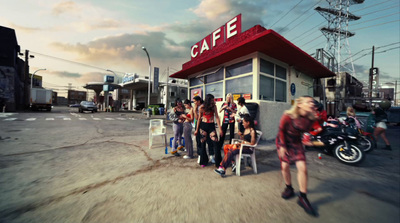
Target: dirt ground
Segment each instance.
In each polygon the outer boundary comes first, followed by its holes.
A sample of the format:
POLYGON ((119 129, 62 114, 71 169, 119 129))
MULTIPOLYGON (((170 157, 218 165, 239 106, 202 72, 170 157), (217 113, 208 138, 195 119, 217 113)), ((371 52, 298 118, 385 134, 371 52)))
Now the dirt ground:
MULTIPOLYGON (((149 150, 147 140, 134 141, 130 138, 125 137, 106 139, 105 138, 66 148, 60 148, 55 151, 41 151, 37 153, 2 157, 2 188, 9 186, 1 195, 0 222, 162 222, 320 222, 390 222, 397 208, 370 197, 344 190, 339 187, 319 188, 321 180, 311 177, 309 185, 310 190, 309 199, 316 204, 320 217, 316 218, 307 215, 296 203, 296 198, 286 201, 279 197, 284 185, 275 151, 257 151, 258 174, 254 174, 250 166, 242 170, 242 176, 238 177, 227 170, 227 176, 223 178, 213 172, 214 164, 201 169, 195 159, 187 160, 166 154, 161 147, 149 150), (366 212, 366 205, 372 203, 377 204, 376 208, 366 212), (359 215, 353 213, 364 213, 359 215)), ((293 181, 294 188, 298 188, 297 182, 293 181)), ((295 169, 291 172, 295 177, 295 169)))

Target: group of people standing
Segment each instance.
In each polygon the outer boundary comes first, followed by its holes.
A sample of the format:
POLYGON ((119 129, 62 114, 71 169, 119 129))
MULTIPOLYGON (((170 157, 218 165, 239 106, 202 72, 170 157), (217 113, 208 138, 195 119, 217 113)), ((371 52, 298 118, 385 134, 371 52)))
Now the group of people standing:
MULTIPOLYGON (((183 158, 188 159, 194 158, 192 136, 192 122, 194 122, 195 129, 194 133, 196 140, 198 158, 198 162, 201 167, 205 167, 210 161, 219 169, 231 163, 232 157, 238 153, 240 145, 228 147, 234 138, 235 122, 239 122, 239 131, 238 135, 242 138, 244 143, 254 144, 256 139, 251 134, 255 133, 254 126, 254 122, 248 110, 245 105, 245 99, 242 97, 238 98, 239 110, 237 105, 233 100, 232 94, 228 93, 226 97, 226 101, 221 105, 220 109, 217 109, 213 94, 207 94, 203 101, 198 95, 193 98, 194 106, 192 106, 190 100, 185 100, 182 106, 182 100, 177 99, 173 109, 170 116, 173 123, 174 139, 172 143, 172 150, 171 154, 175 156, 180 156, 178 151, 183 149, 181 137, 184 136, 187 153, 183 158), (228 164, 224 164, 221 154, 222 146, 225 152, 224 160, 232 156, 229 160, 228 164), (224 141, 229 127, 229 143, 224 147, 224 141), (220 121, 219 113, 223 112, 223 119, 220 121), (231 150, 236 152, 227 153, 231 150), (207 145, 208 147, 208 155, 207 152, 207 145), (246 130, 247 128, 252 130, 246 130), (218 129, 217 132, 216 125, 218 129)), ((215 171, 219 174, 222 173, 215 171)))
MULTIPOLYGON (((195 132, 198 157, 198 162, 201 167, 205 167, 210 160, 218 168, 214 170, 219 175, 224 176, 227 168, 232 164, 232 171, 235 170, 234 156, 239 153, 240 144, 231 144, 234 135, 235 123, 238 122, 239 135, 242 139, 241 144, 246 144, 253 145, 256 143, 257 133, 254 126, 254 121, 245 105, 245 99, 242 97, 238 98, 239 109, 234 102, 231 94, 227 94, 226 99, 218 111, 213 95, 207 94, 204 101, 198 96, 194 97, 194 105, 192 108, 190 100, 184 100, 185 111, 180 100, 176 100, 176 105, 173 110, 178 119, 174 121, 174 137, 180 142, 180 138, 183 132, 188 153, 184 158, 193 158, 192 127, 192 122, 195 121, 195 132), (230 131, 229 138, 229 144, 224 145, 225 138, 228 127, 230 131), (219 113, 224 112, 222 121, 219 119, 219 113), (225 155, 222 159, 221 152, 222 147, 225 155), (209 157, 207 154, 206 145, 208 145, 209 157), (216 128, 216 124, 219 131, 219 138, 216 128)), ((307 96, 297 98, 290 109, 285 111, 280 120, 279 129, 276 139, 276 144, 278 156, 281 163, 281 172, 286 186, 280 197, 284 199, 289 199, 295 196, 294 190, 291 180, 290 165, 295 163, 297 170, 297 177, 299 188, 298 204, 310 215, 317 215, 307 198, 307 169, 305 151, 304 146, 312 146, 311 142, 302 140, 304 133, 309 132, 313 129, 320 132, 327 118, 322 106, 311 97, 307 96)), ((384 123, 386 116, 378 108, 374 111, 377 123, 374 135, 382 137, 387 145, 385 149, 390 149, 390 145, 385 136, 385 131, 386 127, 384 123)), ((180 148, 184 148, 180 144, 175 150, 175 139, 174 141, 172 154, 177 155, 180 148)), ((355 117, 354 109, 347 112, 348 117, 355 117)), ((244 147, 242 153, 251 153, 251 150, 244 147)))

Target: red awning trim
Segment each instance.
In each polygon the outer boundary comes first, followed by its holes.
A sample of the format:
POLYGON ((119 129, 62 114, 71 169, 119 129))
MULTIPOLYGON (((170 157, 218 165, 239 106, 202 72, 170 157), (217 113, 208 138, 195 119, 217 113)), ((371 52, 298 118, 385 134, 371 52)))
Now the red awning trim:
POLYGON ((182 65, 182 70, 171 75, 170 77, 186 79, 191 75, 198 72, 206 70, 212 67, 219 66, 224 63, 228 62, 237 58, 248 55, 255 52, 260 52, 285 63, 297 70, 311 77, 316 78, 328 77, 335 76, 335 74, 312 57, 274 31, 272 30, 267 30, 263 27, 258 25, 231 39, 214 49, 205 52, 200 56, 187 62, 182 65))

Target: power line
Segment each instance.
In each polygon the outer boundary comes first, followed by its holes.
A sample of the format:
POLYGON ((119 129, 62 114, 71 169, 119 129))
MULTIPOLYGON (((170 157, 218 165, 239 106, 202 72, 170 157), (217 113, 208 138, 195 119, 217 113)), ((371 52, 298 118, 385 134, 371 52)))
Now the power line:
MULTIPOLYGON (((375 54, 379 53, 383 53, 388 51, 400 48, 400 47, 394 47, 386 50, 375 52, 375 54)), ((357 58, 353 60, 353 62, 359 59, 361 59, 361 58, 370 54, 372 54, 372 51, 368 53, 366 53, 357 58)), ((344 66, 345 66, 351 63, 352 62, 349 62, 343 65, 344 66)))
POLYGON ((393 43, 386 45, 378 47, 375 47, 375 49, 383 48, 389 46, 399 44, 400 42, 397 42, 393 43))
POLYGON ((393 13, 388 15, 383 16, 373 19, 367 20, 362 22, 356 23, 349 25, 352 27, 356 25, 362 24, 370 21, 374 21, 379 19, 391 16, 397 14, 399 14, 400 12, 395 12, 397 13, 393 13))
POLYGON ((301 46, 302 48, 315 40, 323 36, 323 34, 321 34, 321 35, 313 39, 306 43, 301 46))
MULTIPOLYGON (((66 62, 77 64, 83 66, 100 70, 105 71, 107 71, 107 69, 105 68, 98 67, 91 65, 78 62, 65 59, 49 55, 47 55, 42 53, 31 51, 29 52, 40 55, 46 57, 54 59, 59 60, 66 62)), ((112 70, 116 73, 120 73, 125 74, 125 72, 117 71, 112 70)))
POLYGON ((272 25, 271 25, 270 29, 272 29, 272 27, 282 19, 295 8, 304 0, 301 0, 293 7, 277 21, 272 25))
POLYGON ((308 51, 313 49, 322 44, 326 42, 325 40, 321 42, 319 42, 319 43, 314 45, 314 46, 311 47, 306 50, 305 51, 305 52, 309 52, 308 51))
MULTIPOLYGON (((364 51, 369 50, 370 50, 370 52, 366 54, 362 55, 363 56, 367 55, 372 53, 371 48, 366 48, 362 50, 361 50, 356 53, 352 55, 352 57, 354 57, 364 51)), ((382 48, 383 48, 394 45, 399 44, 400 42, 397 42, 393 43, 382 46, 375 47, 375 50, 382 48)), ((350 57, 349 57, 342 61, 343 62, 345 62, 351 58, 351 55, 350 57)), ((380 52, 382 52, 381 50, 380 52)))
POLYGON ((369 13, 362 15, 361 16, 361 17, 367 15, 373 14, 378 12, 392 9, 396 6, 399 6, 399 4, 395 4, 397 5, 393 5, 387 8, 379 10, 373 11, 369 13))
MULTIPOLYGON (((283 30, 291 24, 296 21, 299 21, 297 20, 308 13, 302 13, 302 14, 289 23, 280 30, 283 30)), ((313 13, 307 17, 303 20, 298 23, 293 27, 295 27, 294 29, 300 24, 305 21, 312 16, 318 12, 314 11, 314 13, 313 13)), ((304 11, 307 12, 308 12, 321 2, 323 0, 321 0, 315 4, 308 9, 304 11)), ((290 31, 289 29, 289 32, 293 30, 292 28, 290 31)))
POLYGON ((295 29, 299 27, 299 24, 303 23, 305 21, 318 12, 316 12, 315 10, 315 12, 307 17, 306 18, 295 25, 294 24, 294 28, 289 30, 286 34, 286 35, 295 29))
POLYGON ((383 4, 390 1, 394 1, 392 0, 386 0, 388 1, 378 3, 373 5, 368 6, 357 10, 353 11, 353 13, 356 12, 364 10, 368 8, 374 7, 374 6, 383 4))
POLYGON ((396 20, 395 20, 387 22, 374 25, 361 28, 357 29, 355 29, 352 31, 360 30, 373 27, 382 25, 386 24, 400 21, 400 19, 396 20))
POLYGON ((304 38, 301 39, 297 41, 300 41, 307 36, 309 35, 311 34, 309 34, 305 36, 303 36, 304 34, 318 27, 319 26, 320 26, 326 22, 324 21, 322 22, 308 30, 299 35, 290 41, 294 42, 297 38, 302 37, 304 38))

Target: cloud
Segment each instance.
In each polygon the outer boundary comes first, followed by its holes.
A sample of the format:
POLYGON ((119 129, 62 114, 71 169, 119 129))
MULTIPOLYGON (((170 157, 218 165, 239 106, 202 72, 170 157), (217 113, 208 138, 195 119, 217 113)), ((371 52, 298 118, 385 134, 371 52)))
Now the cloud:
POLYGON ((50 71, 51 75, 52 75, 65 78, 78 78, 82 77, 82 75, 78 73, 74 73, 65 71, 50 71))
POLYGON ((63 1, 65 2, 61 2, 55 5, 54 6, 52 10, 52 14, 58 16, 62 14, 67 13, 73 12, 80 11, 79 7, 78 6, 75 2, 71 1, 63 1))
POLYGON ((21 26, 14 23, 10 23, 9 27, 13 29, 18 30, 18 32, 31 33, 39 31, 40 31, 44 30, 41 28, 33 27, 21 26))
POLYGON ((192 9, 189 11, 193 11, 197 16, 211 20, 215 19, 223 14, 225 14, 230 11, 231 7, 230 2, 227 0, 203 0, 196 8, 192 9))

